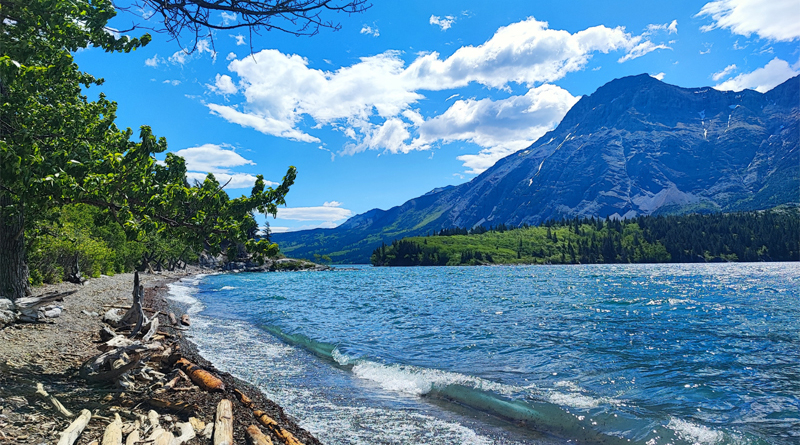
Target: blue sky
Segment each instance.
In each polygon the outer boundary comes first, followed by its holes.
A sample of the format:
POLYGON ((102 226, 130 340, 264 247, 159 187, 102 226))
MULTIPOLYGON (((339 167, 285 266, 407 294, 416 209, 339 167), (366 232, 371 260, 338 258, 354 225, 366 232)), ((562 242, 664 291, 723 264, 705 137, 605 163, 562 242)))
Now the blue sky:
MULTIPOLYGON (((291 164, 298 168, 298 178, 277 218, 268 220, 274 232, 339 225, 350 216, 375 208, 389 208, 438 187, 467 182, 499 159, 527 146, 556 125, 577 99, 616 78, 645 73, 681 87, 709 86, 727 90, 756 89, 763 92, 800 72, 800 4, 797 0, 641 1, 575 1, 549 2, 421 1, 376 1, 364 14, 332 14, 327 17, 342 24, 338 32, 323 29, 314 37, 298 37, 278 32, 216 32, 189 55, 164 34, 153 34, 153 43, 131 54, 107 54, 95 49, 80 50, 75 57, 82 69, 107 80, 104 85, 86 91, 91 98, 102 91, 118 103, 118 126, 135 128, 149 124, 158 136, 166 136, 171 151, 185 157, 193 179, 212 171, 221 181, 231 180, 227 190, 234 197, 248 192, 257 173, 276 183, 291 164)), ((135 18, 122 12, 111 25, 127 30, 135 18)), ((237 20, 237 16, 218 16, 219 22, 237 20)))

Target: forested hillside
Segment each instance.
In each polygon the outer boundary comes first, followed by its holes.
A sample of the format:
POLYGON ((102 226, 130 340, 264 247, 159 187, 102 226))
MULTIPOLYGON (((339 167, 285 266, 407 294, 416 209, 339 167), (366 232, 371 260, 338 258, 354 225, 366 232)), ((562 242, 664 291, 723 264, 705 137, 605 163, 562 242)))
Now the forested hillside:
POLYGON ((555 264, 638 263, 735 261, 800 261, 800 210, 796 208, 781 208, 767 211, 724 214, 696 214, 680 216, 645 216, 626 220, 614 219, 580 218, 547 222, 540 226, 524 226, 517 228, 510 228, 502 224, 489 228, 479 226, 470 230, 461 228, 445 229, 427 236, 407 238, 384 244, 373 252, 370 262, 377 266, 516 264, 555 264))

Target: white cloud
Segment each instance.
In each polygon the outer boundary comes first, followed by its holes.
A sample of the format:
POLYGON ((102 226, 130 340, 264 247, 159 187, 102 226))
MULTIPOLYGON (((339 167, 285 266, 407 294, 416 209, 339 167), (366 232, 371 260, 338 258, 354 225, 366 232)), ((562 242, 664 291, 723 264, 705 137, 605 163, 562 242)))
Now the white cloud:
MULTIPOLYGON (((249 165, 257 165, 253 162, 243 157, 231 149, 226 149, 224 145, 210 144, 205 144, 200 146, 187 148, 174 152, 175 155, 183 157, 188 171, 186 177, 191 182, 203 182, 208 172, 213 173, 220 184, 227 184, 227 189, 251 188, 256 180, 256 176, 251 174, 231 171, 231 168, 249 165)), ((274 182, 265 180, 265 184, 270 187, 278 185, 274 182)))
POLYGON ((223 146, 215 144, 205 144, 200 146, 187 148, 174 152, 175 155, 183 157, 186 162, 187 170, 193 171, 218 172, 228 172, 229 167, 236 167, 246 165, 257 165, 250 160, 246 159, 232 150, 223 148, 223 146))
POLYGON ((230 76, 224 75, 216 74, 215 81, 215 85, 206 85, 210 90, 218 94, 229 95, 237 93, 238 89, 232 80, 230 76))
POLYGON ((176 52, 168 59, 172 64, 183 65, 191 60, 199 58, 205 53, 207 53, 211 56, 212 60, 216 60, 217 54, 213 49, 209 41, 205 39, 198 41, 195 46, 194 51, 190 53, 188 49, 182 49, 176 52))
POLYGON ((237 56, 234 52, 230 52, 226 57, 226 60, 229 61, 237 58, 237 56))
POLYGON ((174 64, 184 65, 188 59, 189 55, 188 51, 182 49, 177 51, 171 56, 169 57, 169 61, 174 64))
POLYGON ((237 34, 239 35, 231 35, 229 36, 233 38, 237 41, 236 42, 235 44, 238 46, 241 46, 246 44, 245 36, 241 34, 237 34))
POLYGON ((651 34, 660 31, 665 31, 669 34, 677 34, 677 27, 678 25, 677 20, 673 20, 670 24, 649 24, 647 27, 647 34, 651 34))
POLYGON ((176 86, 181 84, 181 81, 179 80, 165 80, 161 83, 168 84, 169 84, 173 86, 176 86))
MULTIPOLYGON (((382 150, 393 154, 428 149, 438 141, 472 141, 485 149, 478 156, 482 162, 520 148, 554 125, 576 100, 567 91, 547 84, 573 72, 583 70, 594 53, 623 52, 623 62, 667 45, 651 43, 647 33, 635 37, 620 27, 597 26, 573 33, 548 28, 548 23, 530 18, 501 28, 482 45, 461 47, 444 59, 437 53, 421 53, 407 66, 398 50, 362 58, 357 63, 331 71, 310 68, 308 60, 298 55, 282 53, 276 50, 264 50, 240 60, 232 60, 227 69, 239 79, 230 81, 242 93, 243 101, 233 105, 207 104, 211 112, 231 122, 271 135, 305 142, 319 142, 318 138, 300 128, 306 121, 308 130, 328 125, 353 140, 341 153, 352 154, 367 150, 382 150), (425 98, 422 92, 458 89, 474 83, 482 84, 490 89, 510 90, 510 84, 526 85, 530 91, 526 94, 496 101, 485 99, 458 100, 443 116, 424 118, 413 106, 425 98), (481 120, 471 120, 472 129, 458 125, 447 132, 439 128, 437 123, 455 121, 457 114, 467 109, 484 114, 481 120), (512 118, 507 109, 527 110, 522 117, 512 118), (527 129, 517 128, 523 122, 527 129)), ((472 172, 484 169, 482 164, 466 161, 472 172)), ((678 24, 662 25, 667 32, 678 24)))
POLYGON ((376 27, 374 28, 365 24, 360 31, 361 34, 373 35, 371 36, 375 37, 379 37, 380 33, 379 34, 379 29, 376 27))
POLYGON ((653 51, 660 49, 671 49, 670 47, 664 44, 655 44, 650 41, 645 41, 635 46, 625 55, 618 60, 618 62, 622 63, 645 55, 653 51))
POLYGON ((726 77, 737 69, 737 67, 735 64, 731 64, 726 67, 722 70, 711 75, 713 81, 718 81, 723 78, 726 77))
POLYGON ((567 91, 557 86, 546 84, 539 87, 530 89, 524 96, 513 96, 507 99, 493 101, 489 99, 475 100, 458 100, 443 114, 426 121, 419 126, 419 138, 413 142, 417 145, 427 145, 439 140, 445 143, 456 141, 465 141, 474 143, 484 148, 478 154, 472 155, 463 155, 458 157, 469 170, 469 173, 480 173, 504 156, 527 147, 546 132, 553 129, 579 98, 573 96, 567 91))
POLYGON ((279 120, 238 111, 235 107, 212 104, 206 104, 213 114, 219 116, 232 123, 238 124, 244 127, 249 127, 266 134, 282 137, 293 140, 305 142, 321 142, 318 138, 309 135, 293 128, 293 123, 289 123, 279 120))
POLYGON ((797 0, 721 0, 710 2, 704 5, 696 16, 708 16, 715 22, 700 28, 705 32, 720 28, 728 29, 733 33, 749 37, 755 33, 761 38, 778 41, 792 41, 800 38, 800 21, 797 16, 800 9, 797 0))
POLYGON ((659 73, 655 74, 651 74, 651 78, 652 77, 661 81, 662 80, 664 79, 665 75, 664 71, 659 73))
POLYGON ((157 67, 160 63, 165 63, 164 59, 159 58, 157 54, 154 54, 154 56, 145 60, 145 65, 153 68, 157 67))
POLYGON ((475 82, 494 88, 501 88, 512 82, 532 86, 536 83, 550 82, 564 77, 567 73, 582 70, 593 53, 632 49, 642 40, 641 36, 633 37, 621 27, 613 28, 597 26, 572 34, 563 30, 548 29, 548 23, 529 18, 523 21, 499 28, 492 38, 477 47, 469 46, 461 47, 447 59, 441 60, 436 52, 421 56, 412 63, 406 71, 407 76, 414 78, 419 88, 437 90, 460 87, 475 82))
MULTIPOLYGON (((225 189, 237 189, 252 188, 257 178, 253 175, 245 173, 235 173, 231 174, 225 173, 213 173, 217 181, 222 185, 225 185, 225 189)), ((205 179, 208 173, 196 172, 187 172, 186 178, 192 185, 196 181, 202 183, 205 179)), ((277 183, 265 180, 265 186, 272 187, 279 185, 277 183)))
POLYGON ((725 90, 740 91, 744 89, 753 89, 762 93, 768 91, 792 77, 800 74, 800 70, 798 66, 792 67, 787 62, 776 57, 763 67, 755 70, 749 73, 744 73, 715 86, 714 88, 718 90, 725 90))
POLYGON ((455 21, 456 20, 454 16, 446 16, 442 18, 438 16, 432 15, 429 20, 429 23, 433 25, 439 26, 442 31, 445 31, 450 28, 455 21))
POLYGON ((277 215, 277 219, 281 219, 299 221, 318 221, 333 222, 342 220, 350 217, 354 215, 353 211, 341 207, 341 203, 334 201, 325 203, 321 206, 313 207, 285 207, 287 208, 279 207, 277 215))
POLYGON ((307 224, 294 227, 280 226, 275 226, 271 225, 270 229, 272 233, 282 233, 298 231, 318 229, 319 228, 334 228, 340 225, 335 222, 329 221, 316 224, 307 224))
POLYGON ((226 12, 222 12, 221 15, 223 25, 227 25, 236 21, 237 17, 237 15, 235 12, 231 13, 226 12))

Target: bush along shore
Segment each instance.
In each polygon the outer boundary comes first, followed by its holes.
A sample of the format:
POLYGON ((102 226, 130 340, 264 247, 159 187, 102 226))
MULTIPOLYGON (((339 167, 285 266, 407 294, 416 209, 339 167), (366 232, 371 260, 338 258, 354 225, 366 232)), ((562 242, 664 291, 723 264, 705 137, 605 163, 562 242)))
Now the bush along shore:
POLYGON ((0 441, 24 444, 56 443, 66 445, 151 443, 157 445, 249 443, 262 444, 319 444, 318 440, 297 425, 282 409, 249 384, 220 371, 200 356, 184 335, 191 323, 188 315, 176 313, 166 300, 167 283, 199 271, 191 267, 185 271, 156 274, 122 274, 89 280, 83 284, 63 283, 40 288, 60 310, 57 318, 41 317, 38 323, 14 323, 0 331, 0 441))

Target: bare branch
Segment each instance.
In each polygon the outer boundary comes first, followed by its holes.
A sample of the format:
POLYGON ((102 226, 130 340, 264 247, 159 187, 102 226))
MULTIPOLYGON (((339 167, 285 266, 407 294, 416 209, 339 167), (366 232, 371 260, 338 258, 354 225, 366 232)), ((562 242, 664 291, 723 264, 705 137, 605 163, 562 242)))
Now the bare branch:
POLYGON ((341 24, 322 16, 332 13, 342 13, 351 14, 363 12, 371 6, 366 0, 131 0, 125 5, 123 0, 115 0, 117 9, 135 15, 144 22, 136 26, 149 29, 151 22, 153 30, 167 33, 176 40, 192 40, 192 52, 196 47, 197 41, 210 36, 212 30, 230 30, 248 27, 252 32, 275 30, 299 36, 314 36, 323 28, 337 30, 341 28, 341 24), (221 13, 232 14, 233 18, 222 19, 221 13))

